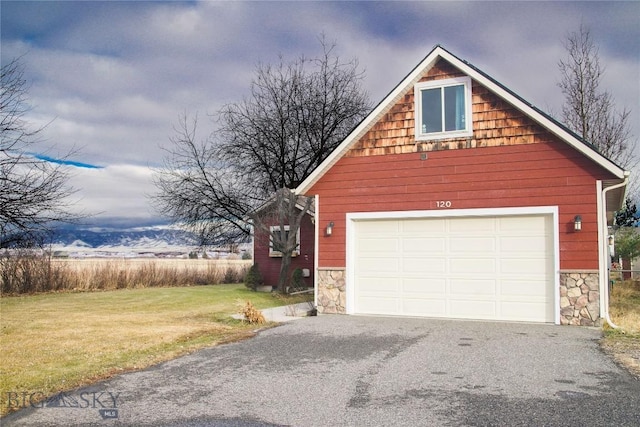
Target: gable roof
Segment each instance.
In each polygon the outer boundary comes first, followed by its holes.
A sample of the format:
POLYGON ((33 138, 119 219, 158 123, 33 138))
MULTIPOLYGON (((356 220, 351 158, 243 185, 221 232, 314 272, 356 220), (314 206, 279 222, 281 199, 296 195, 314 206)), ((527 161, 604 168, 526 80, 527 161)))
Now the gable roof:
MULTIPOLYGON (((471 78, 508 102, 544 128, 561 139, 612 174, 615 178, 604 183, 605 187, 617 184, 625 179, 629 173, 602 155, 592 146, 562 124, 537 108, 491 77, 466 61, 460 59, 438 44, 369 114, 317 168, 295 189, 296 194, 304 194, 374 125, 386 114, 408 90, 413 90, 413 86, 434 66, 439 59, 447 61, 471 78)), ((614 202, 621 206, 625 194, 624 190, 617 192, 614 202)))
MULTIPOLYGON (((253 214, 260 215, 262 211, 268 210, 277 200, 277 196, 275 193, 259 206, 255 209, 250 212, 253 214)), ((296 199, 296 203, 295 207, 300 211, 305 208, 304 203, 310 198, 296 194, 301 199, 296 199)), ((315 214, 315 199, 311 197, 311 202, 306 214, 313 218, 315 214)), ((292 192, 294 190, 286 190, 292 192)))

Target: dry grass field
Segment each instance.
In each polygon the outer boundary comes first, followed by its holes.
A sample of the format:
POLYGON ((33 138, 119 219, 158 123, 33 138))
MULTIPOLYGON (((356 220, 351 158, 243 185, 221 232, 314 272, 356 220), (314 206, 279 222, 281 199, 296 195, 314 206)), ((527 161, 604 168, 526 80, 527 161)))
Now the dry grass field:
POLYGON ((170 258, 113 258, 54 258, 50 261, 55 265, 64 265, 82 271, 99 269, 107 265, 136 269, 145 267, 151 264, 156 264, 157 266, 169 268, 206 270, 214 266, 217 268, 245 266, 249 266, 254 262, 250 260, 201 259, 170 258))
POLYGON ((25 256, 21 257, 0 257, 0 289, 3 295, 22 294, 56 291, 83 291, 182 286, 205 285, 242 282, 247 270, 253 264, 251 260, 178 259, 134 258, 110 258, 60 259, 37 256, 25 256))

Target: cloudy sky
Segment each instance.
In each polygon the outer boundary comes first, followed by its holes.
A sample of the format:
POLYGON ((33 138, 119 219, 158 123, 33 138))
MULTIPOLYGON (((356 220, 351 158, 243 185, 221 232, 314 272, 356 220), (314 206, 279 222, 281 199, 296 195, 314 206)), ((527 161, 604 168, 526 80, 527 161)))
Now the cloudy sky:
POLYGON ((532 103, 555 115, 563 101, 556 85, 559 79, 558 62, 565 54, 562 43, 567 33, 578 29, 581 22, 588 26, 600 48, 600 58, 607 71, 603 83, 621 107, 632 109, 631 125, 636 141, 640 134, 640 2, 253 2, 49 1, 45 2, 1 0, 1 64, 23 54, 31 110, 27 118, 35 126, 48 124, 42 135, 41 153, 54 157, 74 150, 72 161, 97 168, 69 166, 73 171, 72 185, 78 189, 76 207, 100 213, 97 219, 118 218, 140 222, 155 221, 158 215, 149 206, 146 195, 154 193, 150 169, 160 164, 180 113, 199 114, 202 136, 208 131, 207 114, 214 114, 223 104, 241 100, 246 93, 258 63, 276 63, 280 54, 286 59, 319 54, 318 36, 323 33, 336 43, 340 57, 358 59, 366 74, 364 83, 374 103, 379 102, 437 43, 478 67, 532 103))

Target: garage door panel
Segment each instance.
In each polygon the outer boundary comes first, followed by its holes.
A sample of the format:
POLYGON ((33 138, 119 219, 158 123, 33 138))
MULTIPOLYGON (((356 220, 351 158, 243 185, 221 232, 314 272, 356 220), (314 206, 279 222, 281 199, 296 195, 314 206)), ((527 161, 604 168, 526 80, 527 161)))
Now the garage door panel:
POLYGON ((528 235, 540 233, 540 230, 551 230, 551 216, 547 215, 524 215, 520 216, 505 216, 499 218, 499 231, 507 232, 519 235, 528 235))
POLYGON ((537 235, 535 236, 519 236, 501 237, 499 240, 500 249, 505 252, 529 254, 534 253, 538 253, 546 251, 548 243, 548 236, 544 235, 537 235))
POLYGON ((476 237, 470 236, 468 237, 458 237, 449 239, 449 249, 453 252, 460 253, 479 254, 489 252, 494 252, 496 249, 496 239, 493 237, 476 237))
POLYGON ((424 316, 424 312, 430 313, 430 316, 435 317, 445 317, 447 314, 446 301, 442 299, 412 298, 406 298, 402 300, 402 311, 405 315, 414 316, 424 316))
POLYGON ((445 273, 447 266, 447 260, 443 258, 415 258, 403 258, 401 261, 402 268, 401 273, 424 272, 425 270, 430 272, 430 274, 441 273, 445 273))
POLYGON ((398 299, 394 299, 381 297, 376 297, 362 296, 359 305, 359 312, 365 314, 382 314, 395 315, 402 314, 400 307, 400 303, 398 299))
POLYGON ((360 253, 365 254, 379 254, 386 257, 389 252, 397 252, 400 247, 400 241, 397 236, 387 238, 365 238, 361 239, 360 243, 359 248, 360 253))
POLYGON ((545 279, 541 276, 537 282, 532 278, 529 280, 503 280, 501 284, 501 294, 503 298, 516 298, 521 300, 525 298, 529 299, 536 298, 547 299, 551 297, 547 288, 539 286, 539 283, 545 279))
POLYGON ((487 279, 483 280, 479 279, 461 278, 452 278, 450 281, 450 293, 455 296, 466 295, 482 295, 495 296, 497 292, 497 281, 493 279, 487 279))
POLYGON ((525 215, 519 216, 431 218, 355 221, 353 264, 354 271, 353 310, 358 313, 484 319, 550 322, 554 321, 555 280, 553 215, 525 215))
POLYGON ((363 237, 372 236, 379 236, 382 234, 388 234, 392 236, 397 236, 400 230, 399 231, 400 224, 398 220, 380 220, 378 221, 363 221, 359 223, 358 227, 358 231, 359 235, 363 237))
POLYGON ((394 297, 402 290, 400 284, 401 280, 397 278, 385 277, 363 277, 360 282, 361 286, 362 295, 371 294, 387 294, 394 297))
POLYGON ((446 231, 446 221, 443 219, 411 219, 407 220, 403 220, 401 223, 402 232, 411 235, 424 235, 441 234, 446 231))
POLYGON ((454 299, 450 301, 450 311, 451 317, 477 319, 493 319, 497 317, 496 306, 496 301, 458 300, 454 299))
POLYGON ((402 240, 402 244, 401 245, 403 253, 408 255, 412 254, 434 254, 438 253, 440 254, 444 252, 446 248, 446 240, 443 238, 418 238, 410 237, 402 240))
POLYGON ((426 298, 446 298, 447 281, 443 278, 433 278, 429 279, 421 278, 404 278, 402 281, 402 294, 409 297, 417 295, 423 296, 426 298))
POLYGON ((491 258, 464 258, 453 258, 449 259, 450 273, 454 275, 459 274, 496 274, 496 260, 491 258))
POLYGON ((399 270, 400 260, 398 259, 393 259, 373 257, 365 258, 363 257, 358 260, 356 267, 358 269, 361 271, 370 273, 385 272, 395 273, 399 270))
POLYGON ((516 317, 520 320, 524 321, 539 322, 545 322, 549 321, 548 319, 553 317, 553 312, 545 302, 537 302, 531 301, 529 302, 501 302, 500 307, 502 316, 506 318, 512 318, 516 317))
POLYGON ((500 262, 500 268, 503 274, 509 274, 518 275, 520 276, 528 274, 541 274, 546 277, 551 267, 547 259, 521 258, 512 258, 510 259, 502 259, 500 262))
POLYGON ((456 218, 453 220, 449 220, 448 225, 448 231, 452 234, 460 234, 462 233, 468 236, 479 235, 479 234, 486 235, 491 235, 496 233, 496 222, 494 218, 482 218, 472 217, 466 218, 462 218, 456 218))

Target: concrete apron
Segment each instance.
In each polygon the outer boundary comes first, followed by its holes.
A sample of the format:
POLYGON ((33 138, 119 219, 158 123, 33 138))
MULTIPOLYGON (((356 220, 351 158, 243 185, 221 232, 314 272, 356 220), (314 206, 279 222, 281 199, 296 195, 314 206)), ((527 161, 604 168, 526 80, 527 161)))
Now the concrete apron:
MULTIPOLYGON (((313 308, 308 302, 276 307, 261 310, 261 311, 267 322, 276 322, 280 323, 300 319, 309 316, 313 308)), ((231 316, 235 319, 243 319, 243 314, 235 314, 231 316)))

